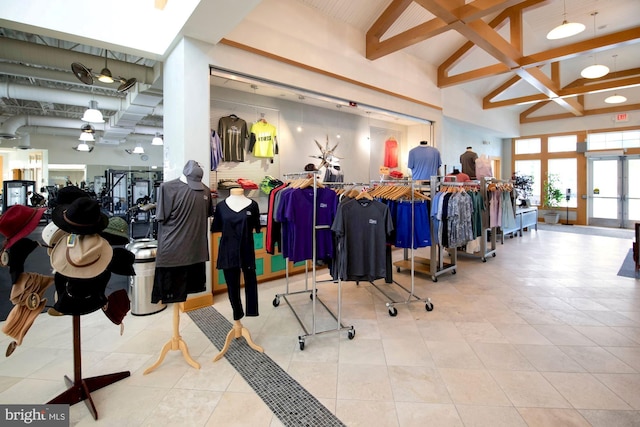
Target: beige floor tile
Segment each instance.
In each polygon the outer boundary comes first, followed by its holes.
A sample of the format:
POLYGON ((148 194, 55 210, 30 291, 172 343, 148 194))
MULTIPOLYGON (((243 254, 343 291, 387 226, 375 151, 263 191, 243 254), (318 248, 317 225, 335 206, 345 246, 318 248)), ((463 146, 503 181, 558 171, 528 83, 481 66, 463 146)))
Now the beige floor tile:
POLYGON ((603 383, 634 409, 639 410, 640 408, 640 374, 595 374, 594 376, 603 383))
POLYGON ((621 360, 640 372, 640 347, 605 347, 603 348, 613 354, 621 360))
POLYGON ((436 369, 427 367, 415 366, 389 366, 388 371, 395 402, 405 401, 412 402, 439 403, 452 403, 446 386, 436 369))
POLYGON ((456 405, 477 405, 500 406, 510 406, 511 402, 488 372, 483 370, 459 369, 439 368, 439 372, 448 389, 452 399, 456 405))
POLYGON ((570 408, 571 406, 540 373, 527 371, 494 371, 490 373, 516 408, 517 407, 538 407, 561 408, 570 408))
POLYGON ((337 389, 338 363, 322 363, 316 362, 312 363, 304 362, 292 362, 289 366, 288 373, 306 389, 316 397, 334 399, 336 398, 337 389))
POLYGON ((221 392, 179 389, 173 388, 168 391, 149 415, 144 421, 144 425, 204 425, 212 414, 222 396, 221 392))
POLYGON ((622 400, 618 396, 596 379, 593 375, 584 373, 559 373, 547 372, 543 374, 548 381, 577 409, 595 409, 618 410, 628 410, 632 409, 629 405, 622 400))
POLYGON ((345 400, 341 399, 337 401, 336 410, 336 416, 345 424, 350 427, 367 427, 376 426, 393 427, 398 426, 398 418, 394 402, 375 402, 355 400, 345 400))
POLYGON ((432 341, 427 341, 427 346, 430 352, 436 366, 440 368, 453 368, 480 369, 484 367, 481 361, 476 355, 470 345, 465 342, 454 342, 432 341))
POLYGON ((393 401, 393 395, 387 367, 382 365, 363 365, 339 364, 338 369, 338 378, 337 397, 339 401, 345 399, 364 400, 387 401, 393 401))
POLYGON ((595 319, 605 326, 619 326, 640 327, 640 317, 637 311, 629 312, 600 311, 599 311, 584 311, 584 313, 595 319))
POLYGON ((540 371, 565 372, 583 372, 586 370, 555 346, 541 345, 516 345, 516 347, 535 368, 540 371))
POLYGON ((592 427, 609 427, 613 426, 618 427, 635 427, 640 425, 640 411, 618 411, 596 410, 581 410, 580 412, 588 421, 592 427))
POLYGON ((465 426, 466 427, 526 427, 526 424, 516 409, 512 407, 473 406, 465 405, 455 405, 465 426))
POLYGON ((517 408, 520 414, 529 427, 547 427, 552 426, 575 427, 591 427, 591 424, 585 420, 579 412, 573 409, 534 408, 517 408))
POLYGON ((467 342, 478 342, 501 343, 506 343, 509 341, 489 322, 456 322, 455 324, 458 329, 467 342))
POLYGON ((583 346, 594 345, 594 342, 579 332, 574 327, 567 325, 534 325, 535 328, 555 345, 570 345, 583 346))
POLYGON ((637 371, 606 350, 600 347, 568 346, 561 346, 560 349, 566 354, 581 365, 587 371, 591 373, 635 373, 637 371))
POLYGON ((426 344, 422 340, 408 339, 385 339, 383 343, 385 358, 387 366, 419 366, 436 367, 426 344))
MULTIPOLYGON (((219 397, 214 409, 206 421, 205 426, 236 426, 240 427, 247 426, 270 426, 273 415, 271 411, 257 395, 250 393, 245 393, 225 392, 219 397)), ((188 425, 185 422, 180 425, 188 425)))
POLYGON ((541 334, 531 325, 519 324, 515 324, 493 323, 495 327, 511 344, 517 344, 551 345, 551 342, 541 334))
POLYGON ((431 425, 441 427, 464 427, 454 404, 434 404, 406 402, 396 402, 396 408, 400 427, 423 427, 427 425, 431 425))
POLYGON ((420 332, 425 341, 464 341, 465 339, 456 326, 454 322, 446 320, 437 320, 428 322, 425 324, 420 326, 420 332))
POLYGON ((573 326, 576 330, 600 346, 615 346, 619 347, 630 346, 637 346, 638 344, 633 340, 621 334, 611 327, 605 326, 573 326))
POLYGON ((385 353, 382 340, 378 339, 369 339, 358 337, 351 340, 344 340, 339 343, 339 355, 338 362, 348 364, 370 364, 383 365, 386 363, 385 358, 385 353))
POLYGON ((481 360, 486 368, 490 370, 496 369, 503 370, 516 370, 520 371, 529 370, 534 370, 534 368, 520 352, 512 344, 499 344, 475 342, 470 344, 477 355, 481 360))
POLYGON ((621 334, 631 339, 640 347, 640 327, 617 326, 613 326, 612 329, 621 334))

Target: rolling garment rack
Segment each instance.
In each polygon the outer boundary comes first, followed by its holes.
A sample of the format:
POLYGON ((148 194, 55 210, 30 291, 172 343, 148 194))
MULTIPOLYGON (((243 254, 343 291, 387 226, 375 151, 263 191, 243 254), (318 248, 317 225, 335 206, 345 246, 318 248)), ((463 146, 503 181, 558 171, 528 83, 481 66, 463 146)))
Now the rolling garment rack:
MULTIPOLYGON (((449 272, 456 275, 457 261, 457 252, 456 248, 448 248, 450 262, 446 263, 444 260, 443 249, 438 240, 438 236, 434 233, 434 229, 430 213, 429 214, 431 237, 430 258, 415 256, 413 248, 411 248, 411 256, 406 248, 404 254, 404 259, 394 263, 398 273, 403 269, 411 270, 412 280, 415 272, 423 273, 431 276, 433 282, 437 282, 439 276, 449 272)), ((431 180, 411 181, 411 186, 414 191, 424 192, 427 188, 432 198, 441 188, 443 177, 432 176, 431 180)), ((448 184, 456 184, 454 183, 445 183, 448 184)), ((458 186, 462 183, 457 183, 458 186)))
MULTIPOLYGON (((394 305, 403 304, 408 304, 418 302, 424 302, 426 311, 432 311, 434 307, 430 298, 421 298, 415 294, 414 253, 415 208, 416 196, 421 199, 429 199, 424 195, 416 191, 412 182, 408 179, 400 180, 381 180, 371 181, 372 186, 378 183, 378 188, 385 186, 404 187, 406 191, 393 191, 394 196, 407 197, 411 205, 411 243, 410 241, 411 257, 409 258, 411 274, 411 287, 409 289, 393 279, 389 284, 393 284, 399 287, 407 293, 407 299, 399 301, 393 300, 382 288, 371 281, 368 282, 383 295, 388 300, 385 304, 391 317, 397 316, 397 310, 394 305)), ((378 197, 375 188, 371 193, 373 197, 378 197)), ((404 247, 405 255, 406 260, 408 249, 404 247)), ((384 199, 384 192, 380 197, 384 199)))
MULTIPOLYGON (((496 257, 497 231, 497 227, 491 227, 488 215, 483 213, 481 216, 481 227, 480 242, 480 250, 478 254, 474 253, 469 253, 464 251, 460 251, 460 255, 464 255, 470 257, 478 257, 482 262, 486 262, 489 256, 496 257)), ((461 185, 465 188, 470 188, 479 190, 484 203, 488 206, 489 200, 489 195, 487 189, 489 183, 492 178, 481 178, 480 182, 459 182, 454 185, 461 185)), ((444 182, 442 186, 447 186, 453 183, 450 182, 444 182)))
MULTIPOLYGON (((312 224, 313 228, 312 237, 312 286, 310 290, 308 287, 307 277, 308 271, 308 265, 305 265, 305 289, 301 291, 289 292, 288 258, 286 264, 286 293, 276 294, 272 304, 275 307, 279 306, 281 298, 284 299, 304 331, 304 335, 298 336, 300 350, 304 350, 306 338, 312 336, 330 332, 339 332, 346 329, 350 340, 355 337, 355 328, 352 326, 344 326, 341 321, 342 300, 342 290, 340 281, 338 281, 338 293, 337 314, 334 314, 331 310, 317 295, 317 281, 316 260, 317 256, 316 251, 316 231, 320 229, 329 229, 331 226, 323 225, 317 225, 317 191, 320 185, 317 173, 313 173, 311 178, 307 178, 306 182, 298 188, 304 188, 308 185, 313 185, 313 201, 312 224), (305 324, 292 305, 287 297, 291 295, 305 293, 310 291, 310 298, 312 301, 312 324, 310 330, 305 326, 305 324), (336 328, 317 331, 316 313, 317 303, 321 304, 336 322, 336 328)), ((309 171, 304 173, 284 174, 285 181, 293 177, 303 178, 309 176, 309 171)))

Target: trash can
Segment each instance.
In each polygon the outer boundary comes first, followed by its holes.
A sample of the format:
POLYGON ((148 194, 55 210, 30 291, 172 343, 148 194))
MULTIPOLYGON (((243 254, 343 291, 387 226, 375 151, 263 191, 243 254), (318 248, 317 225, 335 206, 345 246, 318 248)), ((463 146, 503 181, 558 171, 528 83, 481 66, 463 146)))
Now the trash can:
POLYGON ((131 304, 131 314, 140 316, 154 314, 159 312, 165 309, 167 305, 162 303, 154 304, 151 301, 155 272, 157 244, 156 240, 144 238, 135 240, 127 245, 125 248, 134 254, 135 258, 133 267, 136 275, 129 277, 129 287, 128 291, 131 304))

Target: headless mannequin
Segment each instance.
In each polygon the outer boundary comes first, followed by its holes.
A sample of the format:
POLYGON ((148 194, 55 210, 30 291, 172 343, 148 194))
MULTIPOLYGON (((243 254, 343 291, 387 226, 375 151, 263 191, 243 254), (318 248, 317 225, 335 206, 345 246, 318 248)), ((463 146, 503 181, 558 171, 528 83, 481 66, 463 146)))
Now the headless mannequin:
MULTIPOLYGON (((228 349, 232 339, 237 339, 241 337, 244 337, 250 347, 256 351, 263 352, 263 348, 254 343, 247 328, 243 326, 240 320, 235 320, 234 325, 227 335, 224 346, 220 352, 213 360, 215 362, 222 358, 228 349)), ((232 188, 230 191, 230 196, 225 199, 225 202, 230 209, 236 212, 238 212, 250 205, 251 200, 244 195, 244 190, 241 188, 232 188)))

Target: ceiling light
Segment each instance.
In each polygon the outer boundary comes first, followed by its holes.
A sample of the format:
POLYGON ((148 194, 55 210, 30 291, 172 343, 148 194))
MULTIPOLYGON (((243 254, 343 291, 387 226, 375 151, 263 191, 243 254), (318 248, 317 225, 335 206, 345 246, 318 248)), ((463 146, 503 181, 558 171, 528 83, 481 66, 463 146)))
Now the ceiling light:
MULTIPOLYGON (((609 68, 604 65, 597 64, 597 57, 595 52, 594 54, 594 65, 589 66, 581 71, 581 77, 589 79, 593 79, 602 77, 609 73, 609 68)), ((594 26, 594 39, 596 35, 596 16, 599 12, 595 11, 590 15, 593 16, 594 26)))
POLYGON ((85 142, 79 143, 76 149, 77 151, 86 152, 90 152, 91 150, 87 143, 85 142))
POLYGON ((144 150, 141 144, 137 144, 135 148, 133 149, 132 153, 135 154, 144 154, 144 150))
POLYGON ((85 132, 81 132, 79 139, 79 140, 84 142, 88 141, 92 142, 95 141, 94 135, 90 133, 85 132))
POLYGON ((163 144, 163 140, 158 132, 156 132, 155 136, 152 140, 151 145, 158 146, 162 146, 163 144))
POLYGON ((104 119, 101 112, 97 109, 97 105, 98 105, 97 101, 93 100, 89 102, 89 109, 86 110, 81 120, 86 122, 95 123, 104 123, 104 119))
POLYGON ((605 99, 605 103, 614 104, 622 103, 627 101, 627 98, 621 95, 615 94, 611 96, 610 96, 605 99))
POLYGON ((95 129, 92 125, 87 123, 81 126, 81 131, 84 133, 88 133, 92 134, 95 133, 95 129))
POLYGON ((564 7, 563 16, 563 20, 562 24, 556 27, 547 33, 546 38, 552 40, 560 39, 572 36, 580 33, 585 30, 586 26, 580 23, 568 22, 566 18, 566 1, 562 3, 564 7))
POLYGON ((607 66, 599 64, 595 64, 584 68, 581 72, 581 77, 589 79, 593 79, 602 77, 609 73, 609 69, 607 66))
POLYGON ((133 78, 128 79, 121 77, 114 78, 107 66, 107 57, 108 51, 105 49, 105 65, 100 74, 96 74, 90 69, 78 62, 74 62, 71 64, 71 68, 75 76, 82 82, 88 85, 92 85, 95 78, 104 83, 120 83, 120 85, 117 89, 118 92, 124 92, 134 86, 137 80, 133 78))

